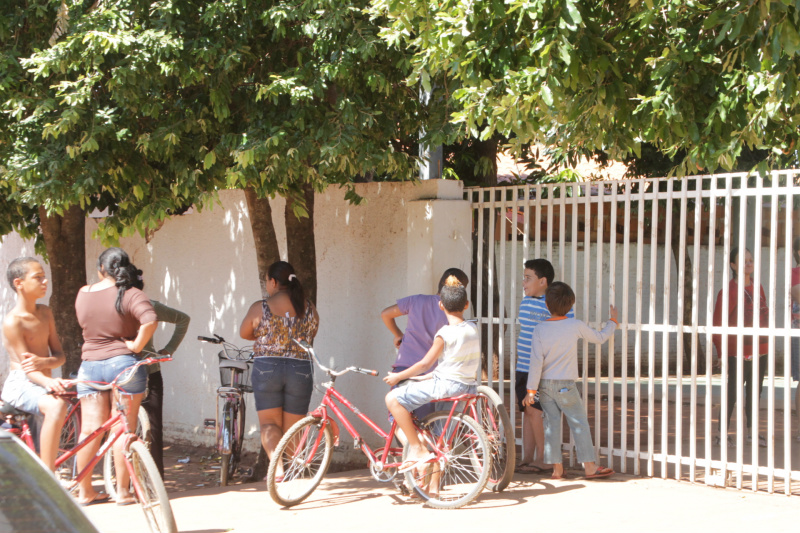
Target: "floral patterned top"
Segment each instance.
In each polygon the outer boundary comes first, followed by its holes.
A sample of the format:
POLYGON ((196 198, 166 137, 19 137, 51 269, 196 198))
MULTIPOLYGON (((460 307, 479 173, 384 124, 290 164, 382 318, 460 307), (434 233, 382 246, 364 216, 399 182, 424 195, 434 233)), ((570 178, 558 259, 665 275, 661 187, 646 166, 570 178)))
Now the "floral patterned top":
POLYGON ((254 332, 256 339, 254 346, 255 357, 288 357, 297 359, 308 360, 310 356, 291 339, 296 337, 311 344, 317 333, 319 324, 314 314, 310 300, 306 301, 305 313, 303 317, 276 316, 272 313, 265 298, 262 303, 262 318, 254 332))

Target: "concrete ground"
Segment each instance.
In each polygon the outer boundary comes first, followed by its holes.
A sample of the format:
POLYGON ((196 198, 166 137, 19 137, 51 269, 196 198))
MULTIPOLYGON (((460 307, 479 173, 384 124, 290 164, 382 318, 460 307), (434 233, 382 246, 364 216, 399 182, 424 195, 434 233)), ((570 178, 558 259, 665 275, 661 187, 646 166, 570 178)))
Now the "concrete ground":
MULTIPOLYGON (((697 531, 795 531, 800 521, 800 497, 711 488, 682 482, 617 475, 609 479, 592 481, 581 479, 579 471, 569 471, 571 479, 555 481, 533 475, 516 475, 509 488, 501 493, 484 492, 473 504, 458 510, 446 511, 425 508, 417 501, 401 497, 392 485, 375 482, 364 469, 327 476, 318 489, 304 503, 289 509, 282 509, 272 501, 264 483, 201 489, 171 494, 171 504, 181 533, 260 533, 265 531, 373 533, 377 531, 395 532, 418 531, 459 531, 480 532, 518 531, 520 527, 536 531, 646 532, 697 531)), ((119 507, 112 503, 86 507, 87 513, 103 533, 147 533, 148 529, 141 509, 137 505, 119 507)))

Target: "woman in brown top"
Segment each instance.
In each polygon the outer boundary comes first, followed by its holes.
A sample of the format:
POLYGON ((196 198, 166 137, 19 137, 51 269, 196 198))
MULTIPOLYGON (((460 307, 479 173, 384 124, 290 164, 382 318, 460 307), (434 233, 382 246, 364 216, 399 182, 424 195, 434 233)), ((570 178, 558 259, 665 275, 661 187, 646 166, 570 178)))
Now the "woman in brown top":
MULTIPOLYGON (((78 375, 79 380, 108 383, 137 362, 135 355, 140 352, 152 336, 157 326, 156 314, 147 295, 133 287, 136 271, 126 252, 118 248, 109 248, 100 255, 97 263, 99 282, 82 288, 79 292, 75 304, 78 321, 83 330, 82 362, 78 375)), ((127 406, 127 417, 130 427, 136 428, 139 408, 147 385, 147 368, 142 366, 137 369, 134 378, 125 385, 122 393, 112 398, 112 391, 99 391, 80 383, 77 388, 82 410, 81 439, 85 438, 116 413, 116 402, 124 402, 127 406)), ((126 505, 136 502, 129 489, 129 475, 122 461, 122 438, 115 443, 114 450, 117 479, 117 505, 126 505)), ((79 502, 85 505, 106 501, 108 496, 97 493, 92 486, 91 477, 87 476, 79 485, 79 502)), ((98 450, 100 442, 95 439, 77 454, 79 470, 86 466, 98 450)))
POLYGON ((295 423, 307 414, 313 388, 312 364, 307 355, 292 339, 297 338, 311 343, 318 330, 319 319, 316 309, 307 298, 291 264, 279 260, 268 268, 266 284, 268 299, 255 302, 249 310, 240 327, 241 338, 255 341, 254 349, 255 357, 252 374, 252 382, 257 413, 259 420, 262 445, 271 461, 275 449, 283 434, 295 423))

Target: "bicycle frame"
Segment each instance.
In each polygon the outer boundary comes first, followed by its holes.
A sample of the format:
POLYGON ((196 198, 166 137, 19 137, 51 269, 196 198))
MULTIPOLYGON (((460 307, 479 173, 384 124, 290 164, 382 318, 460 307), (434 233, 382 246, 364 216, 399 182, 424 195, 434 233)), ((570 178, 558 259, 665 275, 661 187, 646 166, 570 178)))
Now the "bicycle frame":
MULTIPOLYGON (((32 415, 28 413, 24 413, 24 415, 8 415, 6 419, 12 419, 20 427, 11 427, 6 430, 15 435, 27 445, 32 451, 36 452, 35 445, 30 427, 29 420, 32 415)), ((67 400, 70 406, 64 419, 66 422, 80 407, 76 392, 65 392, 57 395, 67 400)))

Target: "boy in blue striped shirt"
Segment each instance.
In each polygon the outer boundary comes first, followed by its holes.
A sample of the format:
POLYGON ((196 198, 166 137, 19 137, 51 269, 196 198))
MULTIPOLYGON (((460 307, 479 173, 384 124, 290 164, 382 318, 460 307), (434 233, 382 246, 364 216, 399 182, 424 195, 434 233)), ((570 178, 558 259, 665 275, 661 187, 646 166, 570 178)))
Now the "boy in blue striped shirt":
MULTIPOLYGON (((535 327, 540 323, 550 318, 551 314, 545 303, 544 295, 549 285, 553 282, 555 273, 552 265, 547 259, 535 259, 524 262, 523 290, 524 294, 518 314, 520 329, 517 345, 517 360, 515 374, 515 390, 519 409, 523 414, 523 438, 522 455, 515 472, 525 474, 541 474, 550 472, 543 461, 544 449, 544 433, 542 408, 537 400, 532 406, 525 407, 522 403, 527 394, 527 384, 530 362, 532 337, 535 327)), ((569 310, 568 317, 574 317, 574 310, 569 310)))

